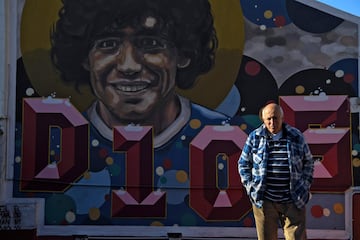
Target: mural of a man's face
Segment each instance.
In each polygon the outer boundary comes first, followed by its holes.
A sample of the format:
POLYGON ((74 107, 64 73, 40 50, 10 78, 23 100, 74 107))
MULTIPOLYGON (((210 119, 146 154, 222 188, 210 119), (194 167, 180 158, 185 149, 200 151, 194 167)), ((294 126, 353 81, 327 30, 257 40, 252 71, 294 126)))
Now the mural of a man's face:
POLYGON ((93 46, 89 53, 86 65, 90 72, 92 88, 96 96, 100 101, 100 110, 104 114, 111 118, 126 121, 137 122, 147 118, 153 113, 158 106, 160 101, 165 101, 174 92, 177 63, 177 52, 173 44, 165 39, 160 37, 158 33, 153 33, 152 28, 156 25, 157 18, 150 16, 145 19, 141 28, 137 29, 130 27, 125 27, 121 29, 117 29, 112 35, 109 34, 94 41, 93 46))

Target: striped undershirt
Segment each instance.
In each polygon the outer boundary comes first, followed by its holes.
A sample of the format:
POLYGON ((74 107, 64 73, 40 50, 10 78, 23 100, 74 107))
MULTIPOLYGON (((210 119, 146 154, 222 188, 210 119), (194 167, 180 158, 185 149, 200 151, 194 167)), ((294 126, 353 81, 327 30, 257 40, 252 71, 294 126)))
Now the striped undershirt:
POLYGON ((290 180, 290 175, 288 158, 287 151, 286 139, 282 138, 280 132, 280 137, 276 136, 268 140, 268 144, 269 156, 267 164, 266 187, 265 193, 264 197, 270 201, 282 203, 286 203, 291 201, 290 192, 290 188, 289 184, 290 180))

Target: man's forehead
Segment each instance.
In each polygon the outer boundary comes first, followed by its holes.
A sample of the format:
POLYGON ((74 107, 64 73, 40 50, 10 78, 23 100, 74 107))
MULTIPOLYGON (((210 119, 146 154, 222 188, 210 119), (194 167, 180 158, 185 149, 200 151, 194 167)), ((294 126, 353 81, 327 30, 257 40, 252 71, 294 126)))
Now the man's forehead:
POLYGON ((105 36, 116 36, 135 35, 140 34, 157 35, 162 33, 162 29, 161 26, 162 26, 160 18, 157 17, 153 15, 147 15, 141 18, 140 17, 140 21, 130 22, 125 23, 118 20, 116 20, 111 24, 105 28, 98 34, 96 35, 105 36))
POLYGON ((280 114, 280 109, 278 107, 274 106, 266 106, 263 110, 263 115, 280 115, 281 113, 280 114))
POLYGON ((163 23, 163 21, 161 17, 155 14, 149 13, 148 13, 138 16, 134 16, 134 17, 127 20, 121 18, 116 20, 115 19, 114 26, 120 28, 124 28, 124 26, 132 26, 133 28, 140 29, 150 29, 148 30, 154 29, 158 29, 162 27, 163 23))

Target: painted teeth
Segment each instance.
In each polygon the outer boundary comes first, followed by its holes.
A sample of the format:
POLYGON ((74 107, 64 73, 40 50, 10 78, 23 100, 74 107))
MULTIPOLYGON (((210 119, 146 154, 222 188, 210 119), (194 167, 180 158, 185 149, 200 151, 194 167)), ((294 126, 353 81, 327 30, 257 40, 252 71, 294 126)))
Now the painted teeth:
POLYGON ((140 91, 146 88, 148 86, 145 84, 141 85, 136 85, 130 86, 126 86, 120 85, 122 86, 117 85, 116 88, 121 91, 126 92, 135 92, 140 91))

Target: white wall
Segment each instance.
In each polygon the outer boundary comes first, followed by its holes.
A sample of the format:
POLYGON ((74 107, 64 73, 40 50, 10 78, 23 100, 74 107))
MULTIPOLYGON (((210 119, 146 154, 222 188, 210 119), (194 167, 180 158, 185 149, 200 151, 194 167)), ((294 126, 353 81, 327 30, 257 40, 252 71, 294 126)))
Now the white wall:
POLYGON ((1 213, 7 212, 10 216, 10 223, 1 222, 1 227, 9 228, 13 229, 17 228, 26 229, 31 229, 36 227, 36 210, 37 202, 32 199, 16 199, 12 198, 13 178, 13 171, 12 164, 14 160, 15 124, 16 84, 16 63, 20 53, 18 42, 20 38, 19 29, 20 21, 19 17, 25 0, 0 0, 0 209, 1 213), (14 213, 16 208, 20 212, 20 223, 15 224, 14 219, 19 216, 14 213))
POLYGON ((7 168, 8 159, 11 158, 11 154, 13 151, 13 144, 9 144, 14 138, 14 134, 15 104, 16 82, 16 45, 17 13, 17 1, 11 0, 0 0, 0 204, 2 205, 7 201, 9 190, 7 182, 9 179, 7 168))
POLYGON ((5 72, 6 66, 6 60, 5 62, 6 57, 5 44, 6 29, 5 27, 6 23, 5 18, 6 20, 5 11, 5 0, 0 0, 0 168, 0 202, 4 202, 3 201, 5 197, 4 191, 5 187, 3 183, 5 179, 5 155, 5 138, 4 134, 5 126, 5 99, 6 95, 5 82, 6 76, 5 72))

